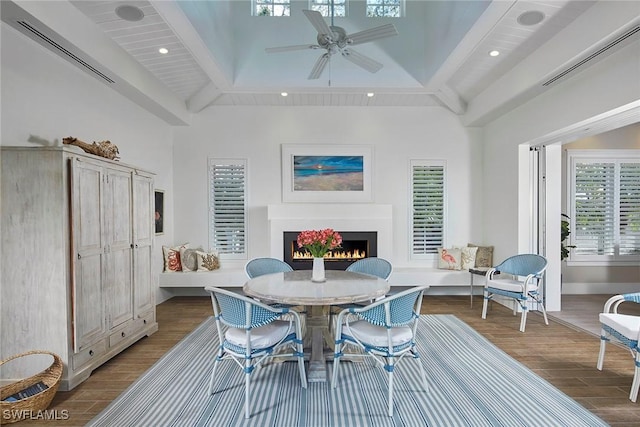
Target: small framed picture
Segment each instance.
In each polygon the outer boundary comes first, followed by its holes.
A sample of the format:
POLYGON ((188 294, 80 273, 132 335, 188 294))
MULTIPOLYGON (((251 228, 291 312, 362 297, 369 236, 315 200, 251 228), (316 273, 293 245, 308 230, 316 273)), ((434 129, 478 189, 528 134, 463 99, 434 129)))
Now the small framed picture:
POLYGON ((164 218, 164 190, 155 190, 155 234, 160 235, 164 233, 164 226, 163 222, 164 218))

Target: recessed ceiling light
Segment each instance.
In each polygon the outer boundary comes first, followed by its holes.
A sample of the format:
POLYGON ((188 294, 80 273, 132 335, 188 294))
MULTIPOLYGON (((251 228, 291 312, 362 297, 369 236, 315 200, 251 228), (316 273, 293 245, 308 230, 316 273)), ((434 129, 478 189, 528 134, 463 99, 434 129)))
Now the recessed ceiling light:
POLYGON ((489 55, 493 57, 495 57, 501 54, 500 53, 500 52, 496 50, 493 50, 489 52, 489 55))
POLYGON ((367 92, 367 97, 373 97, 375 94, 373 92, 369 92, 368 94, 367 92))
POLYGON ((161 54, 166 54, 170 51, 166 48, 162 47, 163 48, 159 48, 158 51, 161 54))
POLYGON ((286 92, 281 92, 281 96, 284 97, 288 96, 288 93, 286 92))
POLYGON ((545 17, 544 13, 539 11, 527 11, 519 15, 517 19, 518 23, 524 26, 531 26, 536 25, 543 21, 545 17))
POLYGON ((135 6, 129 5, 124 4, 117 7, 115 10, 116 15, 122 19, 128 21, 134 22, 139 21, 143 19, 144 15, 143 11, 139 8, 135 6))

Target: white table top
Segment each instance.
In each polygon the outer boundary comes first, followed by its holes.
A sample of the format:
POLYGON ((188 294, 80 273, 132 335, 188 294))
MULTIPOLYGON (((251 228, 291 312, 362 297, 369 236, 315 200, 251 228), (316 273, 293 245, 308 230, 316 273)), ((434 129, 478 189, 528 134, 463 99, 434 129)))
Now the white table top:
POLYGON ((358 273, 333 270, 326 270, 326 281, 319 283, 311 282, 311 270, 298 270, 296 271, 270 274, 257 277, 246 282, 243 288, 245 294, 259 299, 293 305, 322 305, 343 304, 371 300, 384 295, 390 290, 389 282, 377 277, 358 273))

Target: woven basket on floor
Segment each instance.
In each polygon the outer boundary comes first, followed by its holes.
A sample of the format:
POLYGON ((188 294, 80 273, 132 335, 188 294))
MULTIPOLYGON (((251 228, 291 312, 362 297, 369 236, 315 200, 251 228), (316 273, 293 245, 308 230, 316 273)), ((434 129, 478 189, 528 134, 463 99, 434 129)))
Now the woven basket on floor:
POLYGON ((0 424, 14 423, 23 419, 30 413, 29 411, 35 412, 45 410, 49 405, 54 397, 59 386, 63 371, 63 363, 60 357, 53 353, 46 351, 35 350, 16 355, 0 361, 0 366, 12 360, 19 358, 37 354, 45 354, 53 356, 53 362, 48 368, 39 373, 32 376, 4 386, 0 387, 0 424), (49 388, 31 396, 17 401, 4 401, 4 399, 41 381, 49 388))

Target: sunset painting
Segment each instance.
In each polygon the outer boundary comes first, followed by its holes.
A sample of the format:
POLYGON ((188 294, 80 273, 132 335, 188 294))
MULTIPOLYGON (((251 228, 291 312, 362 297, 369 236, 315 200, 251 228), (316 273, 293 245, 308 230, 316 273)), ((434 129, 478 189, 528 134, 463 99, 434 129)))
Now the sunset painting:
POLYGON ((294 163, 293 178, 293 191, 362 191, 364 184, 364 160, 363 156, 300 156, 296 155, 293 159, 294 163))

